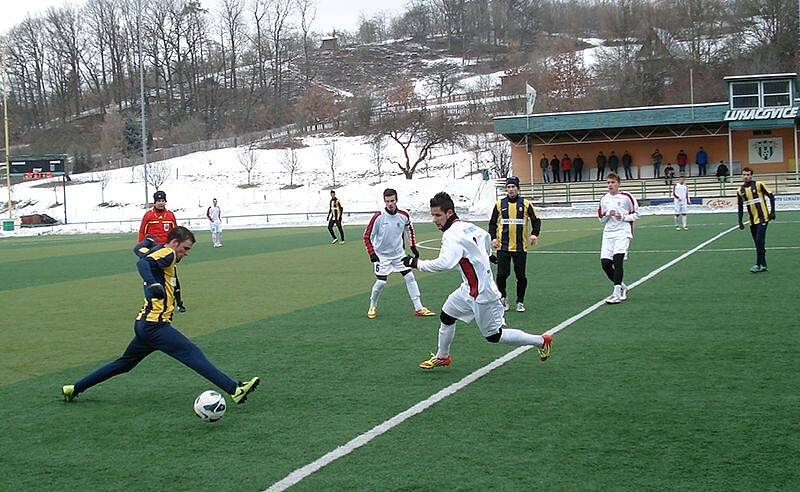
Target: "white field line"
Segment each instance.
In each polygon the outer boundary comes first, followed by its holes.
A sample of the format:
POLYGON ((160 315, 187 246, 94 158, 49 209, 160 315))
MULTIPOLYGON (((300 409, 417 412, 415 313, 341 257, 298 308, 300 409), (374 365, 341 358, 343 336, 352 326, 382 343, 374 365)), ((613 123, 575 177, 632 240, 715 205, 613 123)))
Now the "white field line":
MULTIPOLYGON (((276 492, 283 491, 336 460, 349 454, 407 420, 467 386, 492 371, 531 349, 531 346, 522 346, 513 350, 418 403, 331 451, 311 463, 297 469, 279 481, 270 486, 265 492, 276 492)), ((739 227, 734 226, 723 231, 654 270, 628 286, 629 291, 633 289, 739 227)), ((545 333, 552 335, 566 328, 606 304, 604 298, 546 331, 545 333)))
MULTIPOLYGON (((552 250, 535 250, 527 252, 530 254, 592 254, 599 255, 600 251, 598 250, 566 250, 562 251, 552 250)), ((704 249, 700 252, 739 252, 746 251, 750 252, 756 249, 753 247, 742 247, 740 248, 726 248, 704 249)), ((681 253, 687 251, 680 249, 672 249, 670 250, 629 250, 629 254, 642 253, 681 253)), ((768 247, 766 251, 787 250, 795 250, 800 249, 800 246, 777 246, 775 247, 768 247)))

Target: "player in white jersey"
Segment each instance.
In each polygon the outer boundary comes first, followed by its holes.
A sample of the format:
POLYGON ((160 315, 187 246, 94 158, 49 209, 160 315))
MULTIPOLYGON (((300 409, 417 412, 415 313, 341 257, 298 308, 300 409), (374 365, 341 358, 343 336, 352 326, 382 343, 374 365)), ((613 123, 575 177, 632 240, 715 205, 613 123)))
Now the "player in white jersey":
POLYGON ((383 193, 385 209, 374 213, 367 226, 363 238, 366 249, 372 263, 376 279, 371 292, 370 301, 367 317, 373 320, 377 315, 377 309, 379 298, 387 282, 389 273, 399 272, 404 278, 409 296, 412 302, 415 316, 435 316, 435 313, 423 306, 418 285, 411 269, 403 264, 402 259, 406 255, 405 244, 409 244, 414 257, 419 257, 414 229, 407 211, 397 208, 397 191, 388 187, 383 193))
POLYGON ((685 183, 685 175, 680 175, 677 183, 673 187, 672 191, 675 210, 675 226, 676 230, 680 230, 682 224, 683 230, 688 230, 687 221, 687 209, 690 202, 688 187, 685 183))
POLYGON ((632 195, 620 189, 620 178, 614 173, 609 173, 607 179, 608 193, 601 198, 598 210, 598 218, 604 225, 601 250, 601 262, 603 270, 614 285, 613 293, 605 300, 609 304, 616 304, 627 299, 628 290, 623 281, 623 262, 628 250, 633 234, 634 223, 638 218, 638 203, 632 195))
POLYGON ((550 335, 533 335, 520 330, 507 327, 504 317, 505 311, 500 301, 501 295, 495 283, 490 264, 493 260, 491 238, 488 233, 474 224, 460 221, 455 213, 453 201, 447 193, 439 192, 429 201, 434 224, 443 232, 441 248, 438 258, 431 260, 422 260, 407 255, 403 260, 404 264, 421 271, 434 272, 446 271, 460 266, 463 284, 450 294, 442 308, 437 352, 418 365, 425 369, 451 365, 450 346, 454 336, 456 319, 468 323, 474 320, 486 340, 493 343, 502 343, 515 346, 537 346, 541 361, 546 361, 550 356, 552 339, 550 335))
POLYGON ((221 220, 221 211, 217 204, 217 199, 214 197, 212 206, 208 207, 206 215, 210 222, 210 227, 212 239, 213 247, 222 247, 221 238, 222 231, 221 220))

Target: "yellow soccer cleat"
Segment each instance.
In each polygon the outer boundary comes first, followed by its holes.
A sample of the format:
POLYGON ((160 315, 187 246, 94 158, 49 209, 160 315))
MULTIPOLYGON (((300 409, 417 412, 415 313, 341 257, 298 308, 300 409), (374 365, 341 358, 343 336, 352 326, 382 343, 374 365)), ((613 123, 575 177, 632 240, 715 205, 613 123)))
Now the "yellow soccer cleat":
POLYGON ((452 357, 449 355, 443 358, 436 357, 436 354, 431 353, 431 357, 429 359, 421 361, 419 364, 420 368, 428 370, 432 369, 436 367, 442 367, 449 366, 452 361, 452 357))
POLYGON ((436 313, 423 306, 423 307, 417 310, 414 310, 414 315, 418 317, 421 317, 436 316, 436 313))
POLYGON ((544 340, 543 347, 537 348, 539 355, 541 361, 544 362, 550 358, 551 354, 552 337, 546 334, 542 336, 544 340))
POLYGON ((371 319, 375 319, 377 316, 377 311, 376 307, 371 305, 368 310, 367 315, 368 318, 371 319))
POLYGON ((62 388, 62 394, 65 402, 70 402, 74 400, 78 396, 76 395, 74 385, 64 385, 62 388))
POLYGON ((255 390, 260 383, 260 377, 255 377, 250 380, 243 383, 239 383, 234 392, 231 396, 232 400, 237 404, 243 404, 246 400, 248 395, 255 390))

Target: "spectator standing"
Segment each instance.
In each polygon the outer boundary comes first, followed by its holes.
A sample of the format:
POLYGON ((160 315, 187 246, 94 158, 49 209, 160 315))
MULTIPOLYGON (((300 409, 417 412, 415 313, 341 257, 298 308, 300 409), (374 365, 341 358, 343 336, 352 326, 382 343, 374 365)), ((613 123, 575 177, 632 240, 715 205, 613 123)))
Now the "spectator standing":
POLYGON ((716 170, 716 177, 720 183, 725 183, 728 181, 729 171, 728 167, 724 163, 722 160, 720 160, 716 170))
POLYGON ((670 162, 669 162, 665 168, 664 167, 664 172, 665 184, 672 186, 673 182, 674 174, 674 169, 670 162))
POLYGON ((560 165, 562 171, 563 177, 562 176, 563 182, 567 183, 571 181, 571 172, 572 162, 568 155, 566 152, 561 160, 560 165))
POLYGON ((543 183, 550 183, 549 170, 549 161, 545 154, 543 153, 539 163, 541 168, 543 183))
POLYGON ((656 178, 660 177, 660 169, 663 158, 662 154, 660 153, 659 149, 655 149, 655 153, 651 154, 651 159, 653 167, 653 177, 656 178))
POLYGON ((679 174, 686 175, 686 168, 688 160, 687 155, 682 148, 676 156, 676 162, 678 166, 678 170, 679 174))
POLYGON ((573 179, 576 181, 582 181, 582 170, 584 166, 584 162, 580 154, 576 154, 576 156, 573 160, 572 165, 573 163, 574 174, 575 178, 573 179))
POLYGON ((609 172, 616 174, 620 163, 619 158, 615 153, 616 152, 612 150, 608 158, 608 164, 609 172))
POLYGON ((597 171, 597 175, 596 180, 600 181, 604 180, 606 163, 607 163, 607 159, 603 152, 600 150, 596 158, 597 171))
POLYGON ((698 176, 706 176, 707 174, 708 155, 701 145, 697 151, 695 161, 698 167, 698 176))
POLYGON ((556 155, 553 155, 553 157, 550 161, 550 164, 552 172, 552 182, 560 182, 560 161, 556 155))
POLYGON ((632 164, 632 157, 627 150, 626 150, 622 158, 622 162, 625 174, 625 179, 633 179, 631 170, 632 164))

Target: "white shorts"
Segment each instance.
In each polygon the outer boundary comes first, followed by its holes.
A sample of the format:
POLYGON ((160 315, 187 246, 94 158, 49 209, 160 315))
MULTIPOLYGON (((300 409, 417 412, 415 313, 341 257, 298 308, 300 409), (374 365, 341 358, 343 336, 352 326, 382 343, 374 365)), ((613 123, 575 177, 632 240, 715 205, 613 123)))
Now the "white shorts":
POLYGON ((473 298, 466 294, 460 289, 458 289, 450 294, 442 307, 442 311, 455 318, 466 323, 470 323, 474 319, 483 336, 486 337, 496 334, 505 325, 505 321, 504 317, 505 311, 499 299, 489 303, 477 303, 473 298))
POLYGON ((220 233, 222 229, 221 226, 221 222, 217 221, 218 222, 212 221, 210 223, 210 231, 213 233, 220 233))
POLYGON ((609 238, 603 237, 601 249, 601 259, 613 259, 613 256, 617 254, 627 254, 631 238, 625 237, 615 237, 609 238))
POLYGON ((683 214, 683 215, 687 214, 687 205, 682 203, 675 203, 674 205, 675 209, 675 213, 676 215, 683 214))
POLYGON ((398 258, 380 258, 379 261, 373 264, 373 270, 376 276, 378 275, 383 276, 387 276, 391 273, 396 272, 402 272, 410 270, 410 268, 402 264, 402 257, 398 258))

